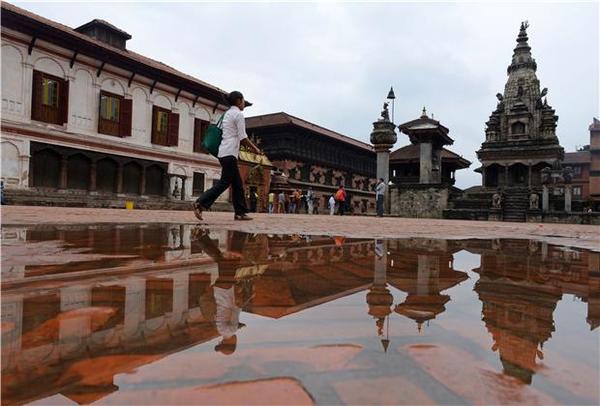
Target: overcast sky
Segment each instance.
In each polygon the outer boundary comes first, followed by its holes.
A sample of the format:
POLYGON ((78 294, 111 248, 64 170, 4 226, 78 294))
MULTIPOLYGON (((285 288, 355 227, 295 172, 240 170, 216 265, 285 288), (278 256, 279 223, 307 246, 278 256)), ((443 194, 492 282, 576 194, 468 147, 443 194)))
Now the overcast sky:
MULTIPOLYGON (((395 122, 401 123, 418 117, 423 106, 447 127, 455 141, 451 149, 473 162, 470 169, 459 172, 457 186, 464 187, 480 183, 480 175, 471 171, 479 166, 475 153, 484 138, 484 125, 496 104, 495 94, 503 91, 520 21, 529 20, 529 43, 538 65, 537 74, 542 86, 549 89, 548 100, 559 116, 557 134, 566 152, 589 142, 588 126, 599 110, 599 8, 597 2, 565 3, 547 2, 502 4, 486 2, 416 3, 344 3, 340 1, 304 3, 101 3, 95 2, 61 3, 16 2, 18 6, 74 28, 94 18, 102 18, 131 34, 128 48, 169 65, 226 90, 240 89, 255 105, 246 111, 246 116, 283 111, 366 142, 392 84, 396 93, 395 122)), ((399 135, 396 147, 408 144, 407 136, 399 135)))

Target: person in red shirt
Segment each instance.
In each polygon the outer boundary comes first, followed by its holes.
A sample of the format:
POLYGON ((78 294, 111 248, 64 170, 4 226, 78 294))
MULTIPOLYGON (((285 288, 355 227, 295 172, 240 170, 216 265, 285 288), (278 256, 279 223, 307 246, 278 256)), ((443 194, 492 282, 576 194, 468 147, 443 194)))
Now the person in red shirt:
POLYGON ((346 201, 346 192, 343 185, 340 185, 335 195, 335 199, 338 205, 338 213, 339 215, 343 215, 345 211, 346 201))

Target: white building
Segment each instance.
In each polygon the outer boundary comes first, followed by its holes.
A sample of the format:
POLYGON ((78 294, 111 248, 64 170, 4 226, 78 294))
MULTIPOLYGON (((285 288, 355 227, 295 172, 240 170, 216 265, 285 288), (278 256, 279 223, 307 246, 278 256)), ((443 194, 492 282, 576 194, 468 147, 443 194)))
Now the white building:
POLYGON ((94 20, 74 30, 2 1, 2 95, 1 145, 2 157, 2 178, 8 195, 17 203, 39 200, 66 199, 76 204, 95 206, 122 205, 125 200, 135 200, 139 206, 158 202, 174 204, 176 199, 189 200, 210 186, 220 175, 220 167, 216 159, 201 151, 201 134, 206 125, 220 116, 226 108, 222 101, 226 92, 156 61, 126 49, 126 42, 132 36, 101 20, 94 20), (184 193, 172 192, 175 188, 184 193))

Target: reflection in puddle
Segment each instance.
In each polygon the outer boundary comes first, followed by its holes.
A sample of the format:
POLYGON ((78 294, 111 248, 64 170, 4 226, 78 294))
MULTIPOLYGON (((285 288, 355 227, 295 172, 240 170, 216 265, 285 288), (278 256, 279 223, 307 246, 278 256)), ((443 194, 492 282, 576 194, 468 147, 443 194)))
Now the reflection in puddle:
POLYGON ((258 235, 171 225, 146 227, 119 226, 4 228, 2 267, 2 394, 4 403, 44 402, 111 403, 408 403, 598 403, 598 326, 600 322, 600 254, 524 240, 377 240, 289 235, 258 235), (455 269, 456 258, 461 258, 462 269, 455 269))

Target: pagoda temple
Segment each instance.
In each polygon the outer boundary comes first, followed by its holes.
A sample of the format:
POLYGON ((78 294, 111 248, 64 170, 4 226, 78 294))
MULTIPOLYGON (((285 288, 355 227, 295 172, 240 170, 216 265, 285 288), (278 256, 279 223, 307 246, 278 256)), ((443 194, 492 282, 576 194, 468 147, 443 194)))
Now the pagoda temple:
POLYGON ((547 88, 540 89, 540 83, 536 75, 537 64, 531 53, 527 32, 528 23, 524 21, 521 25, 511 63, 507 69, 508 77, 503 94, 497 93, 498 104, 486 124, 486 138, 477 154, 482 166, 479 170, 482 174, 484 187, 505 188, 516 187, 541 188, 541 171, 546 167, 550 167, 563 159, 564 152, 556 135, 556 125, 558 118, 554 110, 547 102, 547 88))

